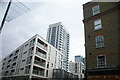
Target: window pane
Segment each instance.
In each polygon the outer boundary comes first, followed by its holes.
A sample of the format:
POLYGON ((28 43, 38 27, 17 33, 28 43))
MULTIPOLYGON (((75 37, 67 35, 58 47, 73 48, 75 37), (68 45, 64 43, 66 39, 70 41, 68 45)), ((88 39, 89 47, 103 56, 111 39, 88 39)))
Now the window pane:
POLYGON ((95 30, 98 30, 102 28, 101 21, 101 19, 96 20, 94 22, 94 26, 95 30))
POLYGON ((104 47, 104 40, 103 36, 97 36, 96 39, 96 45, 97 49, 99 47, 104 47))
POLYGON ((105 56, 98 56, 97 62, 97 66, 100 67, 104 67, 105 65, 105 56))
POLYGON ((95 5, 92 9, 93 13, 93 15, 99 14, 97 13, 100 13, 99 5, 98 5, 96 7, 95 5))
POLYGON ((94 25, 102 24, 101 23, 101 19, 96 20, 94 21, 94 25))

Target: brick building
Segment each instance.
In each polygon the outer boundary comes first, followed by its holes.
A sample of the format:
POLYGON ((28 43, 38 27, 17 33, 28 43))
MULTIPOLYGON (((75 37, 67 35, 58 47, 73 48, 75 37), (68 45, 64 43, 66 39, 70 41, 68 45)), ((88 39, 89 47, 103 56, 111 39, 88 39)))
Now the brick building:
POLYGON ((120 11, 120 2, 89 2, 83 5, 84 20, 83 20, 85 31, 85 40, 86 58, 86 72, 87 80, 120 80, 120 15, 119 17, 120 11))

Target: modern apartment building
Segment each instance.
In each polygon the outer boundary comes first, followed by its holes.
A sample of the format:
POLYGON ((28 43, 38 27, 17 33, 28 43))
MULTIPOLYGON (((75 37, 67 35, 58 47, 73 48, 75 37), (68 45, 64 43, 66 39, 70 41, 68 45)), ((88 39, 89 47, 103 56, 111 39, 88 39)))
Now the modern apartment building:
POLYGON ((120 80, 120 15, 120 2, 89 2, 83 5, 84 18, 83 23, 84 23, 85 35, 85 40, 86 58, 86 72, 87 80, 120 80))
POLYGON ((74 62, 70 61, 69 64, 69 71, 74 74, 77 75, 79 75, 77 76, 81 79, 85 78, 84 77, 83 71, 85 70, 85 64, 84 66, 83 62, 74 62))
POLYGON ((47 34, 47 39, 48 43, 50 43, 51 44, 63 53, 63 69, 67 70, 68 68, 68 64, 69 50, 69 33, 68 32, 61 22, 60 22, 53 24, 49 25, 48 31, 47 34))
POLYGON ((75 62, 83 62, 81 63, 85 62, 83 60, 83 56, 79 55, 76 55, 75 58, 75 62))
POLYGON ((59 69, 57 68, 61 69, 62 67, 62 62, 63 54, 58 50, 46 41, 43 38, 36 34, 36 35, 31 38, 19 47, 16 49, 6 57, 3 59, 2 64, 2 80, 9 80, 7 79, 18 80, 46 80, 46 78, 52 78, 53 69, 59 69))

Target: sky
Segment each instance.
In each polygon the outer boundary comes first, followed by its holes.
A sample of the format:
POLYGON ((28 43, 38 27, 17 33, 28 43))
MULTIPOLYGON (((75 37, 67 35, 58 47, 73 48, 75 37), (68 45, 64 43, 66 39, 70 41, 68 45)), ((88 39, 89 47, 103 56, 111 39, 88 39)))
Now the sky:
POLYGON ((85 57, 85 50, 84 43, 85 45, 84 34, 84 26, 82 21, 83 19, 83 7, 82 5, 91 0, 85 0, 81 1, 55 1, 43 2, 45 1, 39 2, 26 2, 22 4, 25 4, 28 8, 32 9, 27 13, 22 15, 14 19, 9 22, 6 22, 2 31, 2 57, 4 57, 10 53, 26 41, 36 34, 38 34, 45 39, 46 39, 47 34, 47 30, 50 24, 55 24, 53 23, 61 22, 68 31, 70 35, 70 46, 69 57, 69 61, 74 61, 74 57, 77 55, 81 55, 85 57))

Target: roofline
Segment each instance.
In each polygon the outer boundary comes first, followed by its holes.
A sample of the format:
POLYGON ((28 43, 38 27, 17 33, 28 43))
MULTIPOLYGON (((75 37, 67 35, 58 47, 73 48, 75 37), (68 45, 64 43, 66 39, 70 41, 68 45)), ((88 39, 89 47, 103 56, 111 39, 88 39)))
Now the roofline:
POLYGON ((68 30, 66 29, 62 23, 63 22, 56 22, 58 23, 51 24, 50 23, 49 28, 55 27, 56 26, 52 26, 57 24, 62 25, 63 29, 69 34, 68 30))

